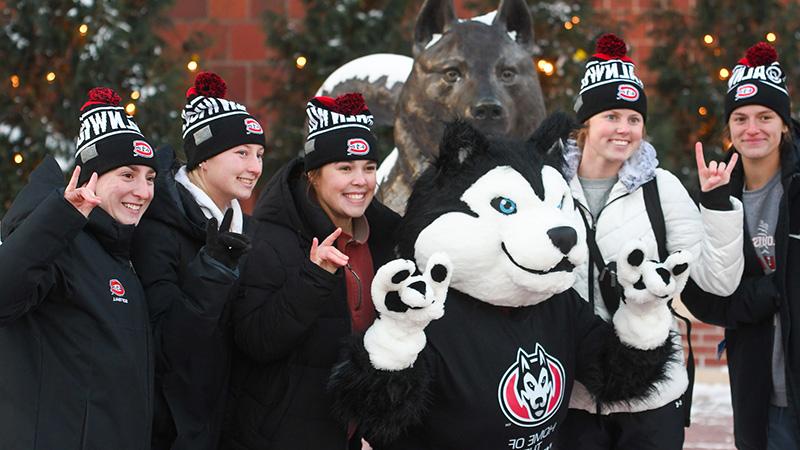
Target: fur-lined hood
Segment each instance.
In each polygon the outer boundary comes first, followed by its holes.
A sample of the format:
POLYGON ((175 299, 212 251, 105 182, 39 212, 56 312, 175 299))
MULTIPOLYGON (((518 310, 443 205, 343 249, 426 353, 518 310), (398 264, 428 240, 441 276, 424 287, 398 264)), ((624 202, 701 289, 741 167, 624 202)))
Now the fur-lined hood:
MULTIPOLYGON (((656 150, 648 141, 642 139, 640 148, 636 151, 626 160, 618 173, 619 180, 625 187, 629 194, 656 176, 655 170, 658 166, 658 162, 656 150)), ((565 178, 570 182, 577 174, 582 155, 582 150, 578 147, 577 143, 573 138, 567 141, 564 154, 563 171, 565 178)))

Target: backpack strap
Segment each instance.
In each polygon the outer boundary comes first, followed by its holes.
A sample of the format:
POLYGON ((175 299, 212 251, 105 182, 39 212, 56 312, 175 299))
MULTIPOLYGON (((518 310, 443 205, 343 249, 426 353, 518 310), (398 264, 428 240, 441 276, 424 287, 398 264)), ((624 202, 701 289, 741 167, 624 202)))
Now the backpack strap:
MULTIPOLYGON (((652 229, 656 238, 658 249, 659 257, 663 262, 668 256, 666 245, 666 227, 657 184, 656 177, 642 185, 645 205, 652 229)), ((677 313, 672 304, 672 300, 670 300, 667 305, 673 315, 683 321, 686 327, 688 349, 687 372, 689 382, 687 389, 682 397, 685 427, 689 427, 691 422, 691 407, 695 377, 695 362, 691 337, 691 321, 687 318, 677 313)))
POLYGON ((589 250, 588 293, 593 310, 594 310, 594 269, 598 269, 598 284, 600 288, 601 297, 605 305, 607 310, 611 316, 615 313, 619 306, 621 295, 617 281, 615 271, 616 267, 615 263, 606 265, 595 239, 595 229, 589 224, 587 219, 583 213, 580 214, 585 224, 588 250, 589 250))

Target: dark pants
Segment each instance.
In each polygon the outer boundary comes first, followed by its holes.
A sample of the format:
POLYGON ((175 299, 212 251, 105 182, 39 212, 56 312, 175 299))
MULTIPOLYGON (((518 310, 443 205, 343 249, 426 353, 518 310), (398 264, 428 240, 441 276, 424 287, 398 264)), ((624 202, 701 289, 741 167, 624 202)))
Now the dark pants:
POLYGON ((771 405, 769 411, 768 446, 768 450, 800 450, 800 430, 797 429, 797 418, 792 408, 788 407, 784 408, 771 405))
POLYGON ((682 408, 672 402, 662 407, 654 410, 635 413, 618 413, 606 415, 596 415, 580 410, 570 409, 566 420, 559 428, 559 450, 681 450, 684 442, 684 413, 682 408))

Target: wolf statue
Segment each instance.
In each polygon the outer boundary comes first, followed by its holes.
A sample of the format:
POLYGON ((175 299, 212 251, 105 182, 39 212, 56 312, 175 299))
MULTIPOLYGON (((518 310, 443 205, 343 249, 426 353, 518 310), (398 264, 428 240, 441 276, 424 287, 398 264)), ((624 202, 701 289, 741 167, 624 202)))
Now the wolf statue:
MULTIPOLYGON (((375 75, 362 80, 340 77, 335 72, 323 86, 320 94, 333 95, 354 90, 363 92, 369 104, 383 105, 394 102, 394 134, 397 156, 380 185, 379 198, 388 206, 401 213, 405 210, 412 184, 437 154, 445 122, 461 118, 483 133, 525 140, 545 117, 545 108, 538 76, 533 63, 534 37, 531 17, 525 0, 501 0, 496 13, 473 20, 459 20, 456 16, 452 0, 426 0, 417 18, 414 32, 413 65, 407 79, 400 90, 397 85, 375 88, 375 75)), ((361 72, 373 74, 382 70, 387 71, 381 81, 391 80, 394 75, 387 72, 398 70, 386 64, 386 54, 360 58, 361 72)), ((390 119, 376 112, 376 123, 387 123, 390 119)), ((381 108, 391 114, 391 108, 381 108)))
MULTIPOLYGON (((565 136, 565 132, 535 132, 532 144, 488 138, 463 121, 445 127, 438 157, 416 182, 398 232, 398 253, 403 259, 389 262, 376 272, 371 291, 379 317, 363 336, 355 336, 331 374, 330 386, 336 415, 345 423, 357 424, 359 433, 380 449, 553 449, 575 381, 580 381, 596 399, 599 408, 647 395, 666 374, 665 368, 678 354, 670 339, 672 319, 666 302, 685 285, 691 253, 677 252, 662 264, 651 261, 640 247, 631 246, 617 257, 617 265, 626 274, 618 279, 626 295, 610 324, 595 316, 591 306, 570 289, 575 280, 574 268, 587 260, 585 228, 563 175, 563 154, 548 136, 565 136)), ((575 126, 564 116, 554 122, 547 118, 540 129, 561 130, 575 126)))

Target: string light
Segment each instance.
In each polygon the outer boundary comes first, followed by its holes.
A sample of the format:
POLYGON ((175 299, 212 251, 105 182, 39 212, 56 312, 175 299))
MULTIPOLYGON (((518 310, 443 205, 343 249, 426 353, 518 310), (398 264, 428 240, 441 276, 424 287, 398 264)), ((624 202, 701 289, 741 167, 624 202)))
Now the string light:
POLYGON ((713 36, 709 34, 706 34, 703 38, 704 43, 708 45, 709 45, 713 44, 715 40, 713 36))
POLYGON ((573 55, 573 59, 575 62, 579 62, 583 61, 587 58, 588 54, 587 53, 584 49, 578 48, 573 55))
POLYGON ((720 79, 720 80, 724 80, 728 78, 730 75, 730 73, 728 69, 726 68, 721 68, 718 75, 720 79))
POLYGON ((22 154, 18 152, 15 152, 13 156, 13 162, 18 165, 22 164, 24 162, 24 158, 22 154))
POLYGON ((140 98, 140 92, 136 90, 134 90, 130 95, 130 96, 132 100, 136 100, 140 98))
POLYGON ((706 116, 708 113, 708 111, 706 107, 702 106, 698 108, 698 114, 701 116, 706 116))
POLYGON ((768 32, 765 37, 768 42, 775 42, 777 38, 776 34, 772 32, 768 32))
POLYGON ((576 25, 579 24, 581 20, 580 17, 576 16, 574 16, 571 18, 571 22, 576 25))
POLYGON ((198 69, 198 65, 197 61, 192 60, 187 63, 187 69, 192 72, 196 71, 198 69))
POLYGON ((554 75, 555 69, 554 65, 545 59, 540 59, 537 63, 537 68, 543 73, 548 76, 554 75))
POLYGON ((128 115, 132 116, 134 115, 136 111, 136 107, 134 103, 131 102, 126 105, 125 110, 128 115))
POLYGON ((306 57, 302 55, 301 55, 297 57, 295 62, 296 68, 301 70, 306 66, 308 61, 306 57))
POLYGON ((567 30, 571 30, 573 27, 573 23, 569 21, 568 21, 564 23, 564 28, 567 30))
POLYGON ((10 81, 13 88, 18 88, 20 85, 20 79, 18 75, 15 74, 10 77, 10 81))
POLYGON ((86 24, 81 24, 78 29, 79 32, 81 36, 85 36, 88 32, 88 25, 86 24))
POLYGON ((51 84, 55 81, 56 77, 56 75, 53 71, 47 73, 46 78, 47 82, 51 84))

